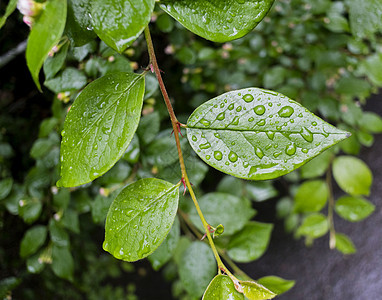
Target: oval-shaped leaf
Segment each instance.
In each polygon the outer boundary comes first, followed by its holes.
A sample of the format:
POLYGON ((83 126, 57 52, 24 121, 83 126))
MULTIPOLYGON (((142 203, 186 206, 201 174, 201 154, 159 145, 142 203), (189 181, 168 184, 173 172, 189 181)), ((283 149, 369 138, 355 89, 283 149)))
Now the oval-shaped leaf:
POLYGON ((62 247, 55 245, 53 245, 52 250, 52 262, 51 267, 55 275, 61 278, 68 279, 66 280, 73 281, 74 263, 73 256, 72 256, 70 251, 68 247, 62 247))
POLYGON ((333 175, 337 183, 342 190, 354 196, 361 195, 369 195, 372 182, 372 175, 371 171, 367 165, 362 161, 356 157, 348 156, 340 156, 335 159, 333 163, 333 175))
POLYGON ((191 145, 198 155, 209 165, 221 171, 240 178, 255 180, 262 180, 275 178, 288 173, 299 167, 331 146, 348 137, 348 133, 337 129, 311 113, 299 104, 283 95, 270 91, 254 88, 248 88, 223 94, 199 106, 192 114, 188 120, 187 136, 191 145))
POLYGON ((368 201, 359 197, 345 196, 338 199, 335 204, 335 212, 343 218, 351 222, 357 222, 362 220, 368 217, 372 213, 373 213, 375 209, 375 205, 368 201))
POLYGON ((295 196, 295 212, 317 212, 321 210, 325 205, 328 199, 329 191, 326 182, 322 180, 313 180, 311 181, 307 181, 299 186, 295 196))
POLYGON ((356 249, 353 242, 352 241, 349 237, 344 234, 338 233, 336 233, 335 237, 336 241, 336 245, 335 246, 337 250, 344 254, 352 254, 356 253, 356 249))
POLYGON ((228 276, 224 275, 216 275, 210 283, 205 292, 203 296, 202 300, 228 300, 226 299, 235 300, 244 300, 244 295, 240 293, 236 290, 234 285, 232 281, 228 276))
POLYGON ((253 29, 266 15, 272 6, 274 0, 265 0, 261 1, 255 0, 231 0, 227 1, 215 0, 165 0, 161 2, 161 8, 173 17, 189 30, 198 35, 209 40, 217 42, 224 42, 239 38, 245 35, 253 29))
POLYGON ((36 20, 32 27, 31 33, 30 33, 26 50, 26 57, 27 65, 34 81, 39 90, 41 91, 39 80, 39 73, 42 66, 50 51, 58 42, 62 35, 65 25, 66 20, 67 2, 66 0, 51 0, 46 2, 46 4, 41 14, 36 20))
MULTIPOLYGON (((210 225, 215 227, 221 223, 224 227, 224 235, 229 235, 234 233, 243 228, 246 223, 255 215, 255 210, 251 208, 251 203, 241 198, 225 193, 209 193, 199 199, 199 204, 207 221, 210 225)), ((196 210, 196 209, 192 209, 190 216, 191 220, 203 233, 204 229, 196 210)))
POLYGON ((256 222, 249 222, 243 229, 243 230, 233 236, 228 245, 228 255, 234 260, 238 262, 249 262, 257 259, 264 254, 269 243, 273 225, 264 223, 256 222))
POLYGON ((296 234, 299 236, 303 235, 314 239, 322 236, 326 234, 329 229, 329 225, 327 219, 323 214, 317 213, 313 213, 305 218, 302 224, 297 230, 296 234))
POLYGON ((88 85, 77 98, 69 111, 65 121, 61 146, 61 178, 57 184, 59 186, 71 187, 81 185, 89 182, 100 176, 109 170, 125 152, 134 135, 139 122, 143 100, 144 86, 144 76, 131 73, 114 73, 98 79, 88 85))
POLYGON ((16 8, 18 0, 11 0, 8 2, 8 6, 7 4, 4 15, 1 17, 0 18, 0 29, 2 28, 5 23, 7 18, 11 15, 16 8))
POLYGON ((123 189, 113 202, 110 208, 106 219, 105 232, 105 240, 103 244, 103 248, 117 258, 127 261, 135 261, 143 258, 154 252, 164 240, 171 228, 175 218, 178 206, 179 194, 179 186, 167 182, 162 180, 150 178, 140 180, 123 189))
POLYGON ((289 290, 295 285, 295 281, 293 280, 286 280, 282 278, 275 276, 266 276, 257 280, 257 282, 266 287, 278 295, 284 293, 289 290))
POLYGON ((39 225, 38 225, 29 229, 25 234, 21 242, 20 249, 20 256, 23 258, 27 257, 33 254, 42 246, 46 239, 47 234, 47 230, 45 226, 39 225))
POLYGON ((93 0, 92 2, 91 17, 94 30, 101 39, 112 48, 120 52, 124 51, 142 32, 149 22, 155 5, 155 0, 142 0, 138 1, 130 0, 93 0))
POLYGON ((191 295, 196 298, 201 297, 204 291, 213 277, 216 273, 216 262, 214 256, 210 247, 204 243, 198 241, 194 242, 183 252, 179 262, 179 273, 180 279, 186 291, 191 295))
POLYGON ((240 284, 243 291, 243 294, 250 300, 263 300, 270 299, 274 298, 277 295, 271 291, 264 286, 254 281, 240 281, 240 284))

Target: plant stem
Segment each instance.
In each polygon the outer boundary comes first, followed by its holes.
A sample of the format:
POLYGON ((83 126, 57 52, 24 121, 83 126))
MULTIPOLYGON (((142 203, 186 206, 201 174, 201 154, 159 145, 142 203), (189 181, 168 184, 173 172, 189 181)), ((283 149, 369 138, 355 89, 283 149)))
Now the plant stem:
POLYGON ((333 220, 334 212, 334 201, 332 183, 331 165, 330 163, 326 176, 326 182, 328 187, 329 193, 328 207, 328 211, 329 233, 329 245, 330 249, 334 249, 336 245, 336 239, 335 234, 336 234, 334 226, 334 218, 333 220))
POLYGON ((213 252, 218 265, 218 269, 224 271, 229 276, 236 279, 227 269, 222 262, 214 243, 209 229, 210 227, 204 217, 197 200, 188 177, 186 170, 182 152, 180 142, 178 131, 181 124, 178 121, 176 117, 170 100, 163 81, 161 76, 161 72, 158 65, 153 44, 148 25, 144 31, 150 58, 150 63, 153 68, 159 84, 160 88, 162 94, 169 113, 172 125, 174 131, 174 135, 178 152, 179 159, 182 176, 182 180, 185 185, 188 189, 195 206, 198 214, 202 222, 210 245, 213 252))

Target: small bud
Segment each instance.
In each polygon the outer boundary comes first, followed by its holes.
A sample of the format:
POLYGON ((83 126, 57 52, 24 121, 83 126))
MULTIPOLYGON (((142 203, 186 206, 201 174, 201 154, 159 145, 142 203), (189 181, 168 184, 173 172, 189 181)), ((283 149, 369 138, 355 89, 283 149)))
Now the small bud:
POLYGON ((56 194, 58 193, 58 188, 56 186, 52 186, 51 189, 51 193, 55 195, 56 194))
POLYGON ((32 26, 34 23, 34 18, 29 16, 24 16, 23 18, 23 22, 30 27, 32 27, 32 26))
POLYGON ((17 4, 17 7, 20 12, 25 16, 34 17, 38 16, 43 8, 44 4, 36 2, 32 0, 19 0, 17 4))
POLYGON ((59 51, 59 47, 56 45, 49 51, 48 55, 51 57, 53 57, 55 53, 57 53, 59 51))
POLYGON ((216 237, 222 234, 223 234, 224 230, 224 226, 221 224, 219 224, 216 228, 213 234, 213 237, 216 237))
POLYGON ((62 218, 61 217, 57 212, 56 214, 54 214, 53 218, 57 221, 58 221, 62 218))
POLYGON ((19 202, 19 206, 22 207, 26 204, 26 201, 24 200, 20 200, 19 202))
POLYGON ((173 45, 169 45, 165 48, 164 52, 168 55, 171 55, 175 53, 175 49, 173 45))
POLYGON ((115 61, 115 57, 114 56, 110 56, 109 58, 108 56, 108 61, 111 62, 115 61))
POLYGON ((230 43, 227 43, 223 44, 222 48, 227 51, 231 51, 233 48, 232 44, 230 43))

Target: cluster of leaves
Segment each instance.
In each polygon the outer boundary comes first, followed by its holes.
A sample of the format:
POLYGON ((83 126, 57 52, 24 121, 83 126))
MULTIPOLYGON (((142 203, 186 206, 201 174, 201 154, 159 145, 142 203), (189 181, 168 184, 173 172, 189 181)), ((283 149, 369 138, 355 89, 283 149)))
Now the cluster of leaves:
MULTIPOLYGON (((155 30, 167 33, 169 44, 165 50, 184 64, 180 90, 174 86, 174 94, 190 95, 191 101, 181 105, 197 108, 186 123, 190 147, 186 139, 180 140, 189 177, 200 197, 199 204, 210 226, 224 225, 225 233, 214 240, 220 253, 237 262, 250 262, 262 256, 268 247, 273 225, 251 220, 256 214, 250 201, 264 201, 279 195, 271 182, 249 182, 229 176, 222 178, 215 192, 205 194, 199 186, 209 170, 197 157, 221 171, 246 179, 269 179, 288 173, 347 135, 310 115, 297 103, 257 89, 238 90, 218 97, 200 106, 205 100, 224 92, 256 85, 274 89, 300 102, 354 135, 285 178, 291 182, 290 196, 281 198, 278 204, 278 214, 285 219, 287 229, 305 237, 308 243, 334 229, 330 217, 319 213, 327 205, 332 206, 331 171, 339 186, 348 194, 335 201, 334 209, 342 217, 352 222, 362 220, 374 210, 374 206, 360 196, 369 194, 372 177, 368 167, 355 157, 336 155, 342 151, 355 156, 362 146, 372 146, 373 134, 382 132, 382 120, 376 114, 362 111, 361 105, 369 95, 382 85, 380 39, 375 33, 381 29, 372 15, 364 10, 374 6, 376 14, 382 10, 378 1, 304 1, 278 1, 272 14, 259 25, 254 33, 220 47, 195 37, 172 19, 169 14, 193 32, 213 41, 226 41, 243 36, 259 22, 269 7, 254 21, 250 10, 238 22, 233 14, 218 18, 225 23, 242 22, 248 26, 228 39, 225 24, 207 21, 203 31, 190 17, 204 1, 191 1, 196 6, 177 7, 183 1, 164 1, 155 12, 155 30), (249 127, 250 115, 246 124, 235 124, 235 118, 243 116, 246 109, 267 120, 267 131, 278 132, 277 124, 291 120, 292 113, 300 112, 310 125, 303 124, 300 138, 265 135, 255 140, 260 150, 249 157, 236 132, 249 127), (246 161, 256 161, 263 157, 267 158, 265 171, 253 165, 245 167, 246 161), (335 137, 318 139, 311 131, 314 126, 335 137), (271 112, 255 113, 269 103, 269 97, 275 107, 271 112), (281 163, 290 156, 296 157, 291 164, 281 163), (259 103, 252 102, 255 97, 262 98, 259 103), (328 173, 326 182, 319 178, 328 173), (277 116, 269 123, 271 113, 277 116), (228 107, 241 101, 242 105, 228 107), (275 168, 276 161, 283 169, 275 168)), ((136 40, 151 18, 155 1, 130 1, 135 4, 142 2, 139 16, 132 18, 129 6, 115 6, 100 0, 92 7, 85 1, 68 1, 67 10, 60 6, 64 1, 49 0, 43 15, 31 32, 27 53, 28 66, 37 85, 40 68, 44 68, 45 86, 56 94, 52 109, 52 117, 41 122, 39 136, 29 153, 37 163, 27 174, 22 184, 14 183, 9 168, 2 168, 0 198, 3 207, 30 225, 20 244, 20 253, 30 273, 50 273, 43 268, 48 264, 56 276, 77 282, 74 249, 80 249, 79 240, 98 227, 86 225, 91 216, 95 224, 103 224, 110 205, 104 247, 116 257, 132 261, 148 256, 155 271, 163 268, 164 275, 174 282, 173 295, 178 298, 187 299, 201 298, 206 287, 205 299, 214 299, 222 290, 236 293, 232 280, 220 274, 209 283, 217 271, 215 259, 208 245, 195 239, 193 233, 200 239, 204 230, 194 206, 186 196, 179 201, 180 218, 175 217, 178 206, 178 188, 181 175, 175 142, 165 124, 167 112, 160 98, 157 84, 154 76, 125 73, 137 69, 137 62, 145 48, 141 39, 136 40), (58 43, 60 51, 45 60, 52 47, 58 43), (55 188, 61 170, 60 186, 81 186, 77 188, 55 188), (115 21, 114 12, 123 10, 123 20, 115 21), (59 152, 60 134, 62 128, 61 161, 59 152), (63 121, 69 107, 70 111, 64 128, 63 121), (90 85, 77 97, 78 93, 91 81, 90 85), (113 126, 127 122, 128 127, 113 126), (135 240, 121 238, 133 235, 135 240), (95 41, 96 33, 103 41, 95 41), (125 113, 132 117, 125 121, 125 113), (49 32, 38 30, 49 27, 49 32)), ((118 276, 121 268, 131 271, 131 265, 125 263, 113 268, 117 263, 108 258, 95 264, 97 252, 91 248, 86 264, 99 266, 82 279, 84 288, 80 291, 91 295, 93 284, 84 284, 102 268, 105 276, 118 276)), ((293 287, 293 282, 270 276, 258 280, 272 292, 261 296, 267 299, 293 287)), ((354 244, 345 235, 336 233, 336 248, 346 254, 355 252, 354 244)), ((268 290, 242 280, 243 293, 251 299, 261 299, 251 292, 268 290)), ((0 156, 5 162, 13 153, 8 143, 0 143, 0 156)), ((12 277, 2 282, 5 292, 17 285, 18 280, 12 277)), ((132 293, 104 288, 108 297, 132 293)), ((252 148, 256 145, 250 136, 245 136, 252 148)), ((257 119, 254 130, 264 125, 257 119)), ((272 1, 263 1, 270 7, 272 1)))

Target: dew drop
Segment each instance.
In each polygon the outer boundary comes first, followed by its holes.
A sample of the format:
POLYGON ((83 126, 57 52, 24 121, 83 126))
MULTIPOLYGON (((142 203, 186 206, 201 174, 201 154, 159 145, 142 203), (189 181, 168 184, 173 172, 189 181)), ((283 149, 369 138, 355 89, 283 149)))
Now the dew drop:
POLYGON ((272 107, 273 105, 272 101, 271 103, 270 101, 268 104, 269 107, 272 107))
POLYGON ((305 149, 305 148, 301 150, 302 152, 306 154, 307 152, 308 154, 308 149, 305 149))
POLYGON ((260 121, 256 123, 256 125, 263 126, 266 124, 266 121, 263 119, 261 120, 260 121))
POLYGON ((219 139, 220 139, 220 134, 216 132, 215 134, 214 132, 214 136, 219 139))
POLYGON ((197 137, 194 135, 193 134, 192 139, 195 143, 197 141, 197 137))
POLYGON ((66 130, 62 130, 61 132, 61 136, 64 137, 66 132, 64 131, 66 130))
POLYGON ((292 119, 291 118, 290 123, 294 123, 294 119, 292 119))
POLYGON ((262 150, 258 147, 256 147, 255 149, 255 153, 261 160, 264 156, 264 154, 262 150))
POLYGON ((303 114, 301 113, 297 116, 301 118, 303 117, 303 114))
POLYGON ((287 146, 285 150, 286 154, 291 156, 295 154, 296 150, 296 147, 294 143, 291 143, 291 144, 287 146))
POLYGON ((246 168, 250 165, 249 164, 248 162, 244 162, 243 165, 244 168, 246 168))
POLYGON ((228 158, 231 162, 235 162, 239 159, 238 158, 237 154, 231 151, 228 156, 228 158))
POLYGON ((259 105, 254 108, 254 112, 258 115, 263 115, 265 112, 265 107, 263 105, 259 105))
POLYGON ((206 159, 208 160, 212 157, 210 155, 206 155, 206 159))
POLYGON ((257 168, 254 166, 252 166, 249 171, 248 173, 248 177, 251 177, 257 173, 257 168))
POLYGON ((314 126, 317 126, 317 122, 313 121, 311 124, 314 126))
POLYGON ((221 121, 225 119, 225 112, 222 112, 219 114, 218 115, 216 118, 217 120, 221 121))
POLYGON ((223 103, 221 103, 220 106, 220 108, 224 108, 225 104, 223 103))
POLYGON ((271 131, 268 131, 266 134, 269 139, 271 140, 275 139, 274 138, 275 133, 271 131))
POLYGON ((214 154, 214 158, 219 161, 221 160, 223 156, 221 152, 219 151, 215 151, 214 154))
POLYGON ((203 150, 205 149, 209 149, 211 146, 209 142, 208 142, 204 144, 202 144, 198 147, 203 150))
POLYGON ((97 150, 98 149, 98 145, 96 143, 93 148, 95 150, 97 150))
POLYGON ((240 107, 239 105, 236 109, 237 112, 240 112, 242 109, 241 105, 240 107))
POLYGON ((229 162, 225 162, 225 165, 229 166, 229 162))
POLYGON ((249 122, 253 122, 254 120, 253 116, 252 118, 251 116, 248 120, 249 122))
POLYGON ((279 116, 285 118, 289 117, 294 113, 294 109, 290 106, 285 106, 279 110, 278 113, 279 116))
POLYGON ((272 155, 276 158, 278 157, 283 153, 281 151, 277 151, 279 152, 276 152, 272 155))
POLYGON ((234 104, 233 103, 229 105, 228 108, 229 110, 233 110, 234 108, 234 104))
POLYGON ((239 123, 239 117, 237 116, 235 116, 231 124, 234 125, 238 125, 239 123))
POLYGON ((272 144, 268 144, 265 148, 267 150, 269 150, 272 146, 272 144))
POLYGON ((254 99, 254 98, 251 94, 247 94, 243 96, 243 100, 248 103, 253 101, 254 99))
POLYGON ((306 127, 302 127, 301 136, 308 142, 312 142, 313 140, 313 136, 312 132, 309 131, 306 127))
POLYGON ((203 120, 202 118, 199 122, 205 126, 206 126, 206 127, 210 125, 210 121, 207 120, 203 118, 203 120))

